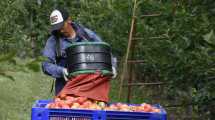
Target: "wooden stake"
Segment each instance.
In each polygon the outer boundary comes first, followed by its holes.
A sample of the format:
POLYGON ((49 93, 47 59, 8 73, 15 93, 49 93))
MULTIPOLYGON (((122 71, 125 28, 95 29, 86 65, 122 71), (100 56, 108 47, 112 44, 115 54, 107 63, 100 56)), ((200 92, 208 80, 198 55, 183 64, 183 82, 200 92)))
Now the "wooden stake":
POLYGON ((130 49, 132 42, 133 32, 135 21, 135 15, 137 4, 137 0, 134 1, 133 13, 132 18, 130 31, 129 36, 127 50, 124 63, 123 64, 123 68, 122 73, 120 77, 120 84, 119 88, 120 86, 119 91, 118 98, 121 99, 121 97, 122 89, 124 80, 127 70, 127 64, 129 55, 130 49))

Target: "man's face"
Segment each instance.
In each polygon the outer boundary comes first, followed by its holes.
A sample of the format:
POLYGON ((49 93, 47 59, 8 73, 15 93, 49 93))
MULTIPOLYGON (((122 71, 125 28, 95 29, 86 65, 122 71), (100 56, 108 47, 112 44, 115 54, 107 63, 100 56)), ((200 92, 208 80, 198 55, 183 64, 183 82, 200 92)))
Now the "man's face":
POLYGON ((70 21, 68 20, 67 19, 64 23, 63 27, 59 30, 62 35, 66 37, 69 37, 73 35, 74 33, 73 34, 73 29, 71 25, 70 26, 70 21))

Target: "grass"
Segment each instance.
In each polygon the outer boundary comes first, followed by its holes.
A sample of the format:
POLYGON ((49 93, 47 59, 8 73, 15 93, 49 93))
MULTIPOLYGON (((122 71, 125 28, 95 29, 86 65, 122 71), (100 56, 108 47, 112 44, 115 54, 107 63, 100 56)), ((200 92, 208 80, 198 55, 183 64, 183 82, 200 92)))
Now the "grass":
POLYGON ((35 100, 42 99, 50 99, 52 98, 52 94, 50 93, 50 89, 52 80, 48 77, 42 74, 41 72, 23 71, 12 70, 14 68, 16 68, 16 66, 10 65, 4 65, 7 63, 2 63, 5 64, 0 67, 6 69, 11 69, 11 71, 10 70, 5 73, 12 76, 13 76, 15 80, 13 81, 7 77, 1 76, 0 77, 0 120, 30 120, 31 112, 31 108, 35 100))

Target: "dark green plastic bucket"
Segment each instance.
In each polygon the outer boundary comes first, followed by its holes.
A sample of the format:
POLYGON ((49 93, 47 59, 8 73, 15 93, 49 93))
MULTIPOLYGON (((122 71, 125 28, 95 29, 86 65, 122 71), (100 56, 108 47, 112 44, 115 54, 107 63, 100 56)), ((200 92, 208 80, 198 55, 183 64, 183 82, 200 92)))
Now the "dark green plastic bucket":
POLYGON ((110 45, 104 42, 80 42, 78 43, 72 44, 71 46, 66 49, 67 59, 67 66, 69 73, 70 76, 75 76, 79 74, 91 73, 95 73, 98 69, 100 71, 105 75, 111 75, 112 71, 111 56, 111 50, 110 45))

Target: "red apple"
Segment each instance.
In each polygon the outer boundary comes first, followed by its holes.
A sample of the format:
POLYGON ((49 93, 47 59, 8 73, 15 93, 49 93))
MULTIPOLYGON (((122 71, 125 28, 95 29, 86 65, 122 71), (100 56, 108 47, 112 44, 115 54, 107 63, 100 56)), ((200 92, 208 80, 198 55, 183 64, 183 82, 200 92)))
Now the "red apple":
POLYGON ((87 98, 85 97, 78 97, 77 101, 79 104, 83 104, 86 100, 87 102, 87 98))

